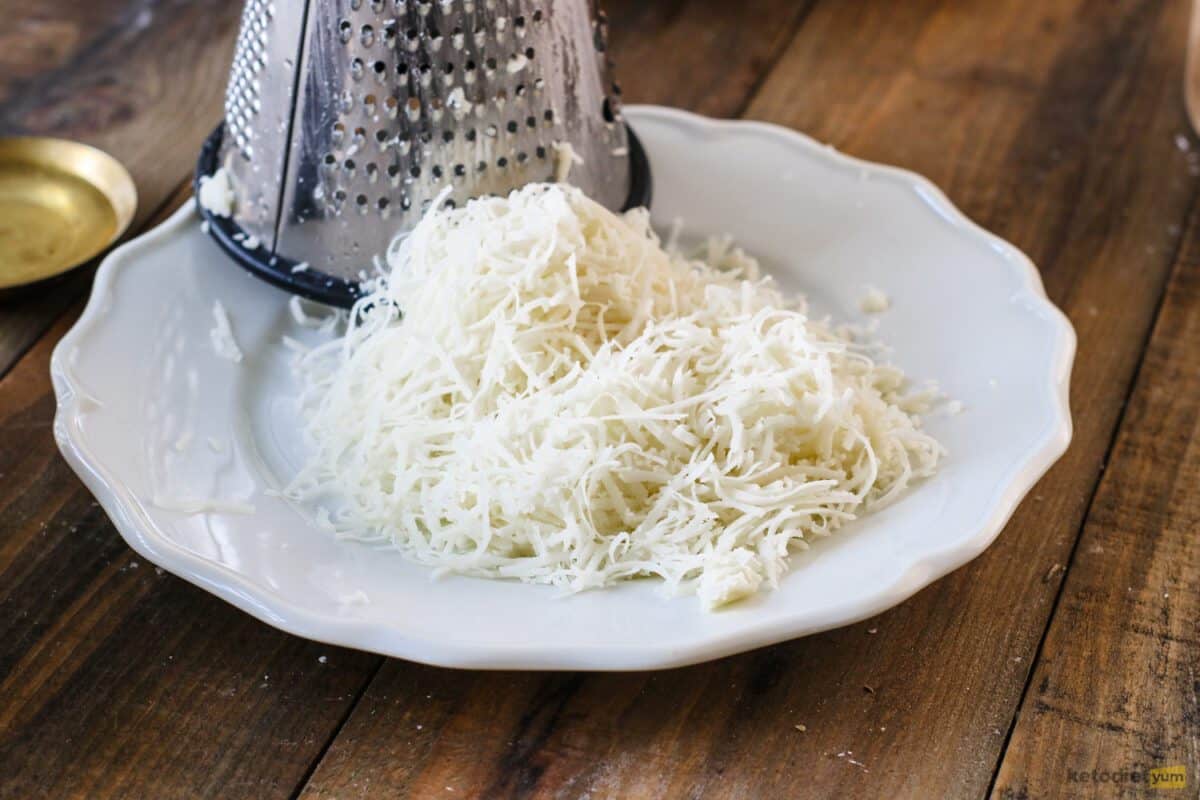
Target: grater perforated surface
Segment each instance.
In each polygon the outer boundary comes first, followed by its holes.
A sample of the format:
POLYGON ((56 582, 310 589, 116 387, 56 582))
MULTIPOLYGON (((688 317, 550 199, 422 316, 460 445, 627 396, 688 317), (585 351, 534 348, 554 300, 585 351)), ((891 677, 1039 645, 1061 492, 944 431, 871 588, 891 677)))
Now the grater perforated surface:
POLYGON ((226 131, 239 151, 247 158, 253 158, 254 150, 251 139, 256 117, 261 109, 260 78, 266 66, 271 22, 275 12, 273 4, 270 0, 248 0, 243 13, 240 32, 237 40, 232 72, 225 99, 226 131))
POLYGON ((554 180, 568 151, 576 153, 570 179, 604 205, 619 210, 631 191, 629 136, 620 112, 620 91, 609 75, 606 20, 583 0, 247 0, 229 89, 221 161, 232 175, 237 195, 236 222, 274 255, 302 262, 327 275, 353 280, 398 233, 412 228, 439 193, 449 186, 448 204, 458 204, 480 194, 503 193, 533 181, 554 180))

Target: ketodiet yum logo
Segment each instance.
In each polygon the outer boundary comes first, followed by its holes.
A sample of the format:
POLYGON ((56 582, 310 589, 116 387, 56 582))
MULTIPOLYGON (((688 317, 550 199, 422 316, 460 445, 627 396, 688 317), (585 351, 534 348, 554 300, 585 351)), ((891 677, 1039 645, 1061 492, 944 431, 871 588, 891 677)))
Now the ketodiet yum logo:
POLYGON ((1158 790, 1178 790, 1187 788, 1187 773, 1185 765, 1151 768, 1132 768, 1111 770, 1103 769, 1081 770, 1067 770, 1067 784, 1116 788, 1138 786, 1158 790))

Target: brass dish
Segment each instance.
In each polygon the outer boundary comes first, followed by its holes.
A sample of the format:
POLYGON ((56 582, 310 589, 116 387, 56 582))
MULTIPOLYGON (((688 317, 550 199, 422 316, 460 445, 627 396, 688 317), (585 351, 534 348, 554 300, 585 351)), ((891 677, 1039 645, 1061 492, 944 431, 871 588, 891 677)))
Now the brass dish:
POLYGON ((125 167, 104 152, 80 143, 46 138, 0 138, 0 292, 55 277, 89 261, 118 240, 132 222, 137 204, 136 186, 125 167))

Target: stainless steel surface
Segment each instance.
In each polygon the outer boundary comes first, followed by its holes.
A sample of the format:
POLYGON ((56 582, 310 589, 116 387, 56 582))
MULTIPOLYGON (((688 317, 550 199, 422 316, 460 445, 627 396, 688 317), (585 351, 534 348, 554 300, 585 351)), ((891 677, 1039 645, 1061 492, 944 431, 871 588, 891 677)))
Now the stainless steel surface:
POLYGON ((631 188, 628 139, 607 58, 605 21, 587 0, 247 0, 227 101, 226 128, 220 159, 232 177, 237 197, 235 221, 276 255, 303 262, 328 275, 352 279, 399 233, 411 229, 444 187, 451 186, 448 201, 460 204, 480 194, 503 193, 531 182, 554 179, 561 146, 567 143, 577 156, 570 181, 613 210, 623 207, 631 188))

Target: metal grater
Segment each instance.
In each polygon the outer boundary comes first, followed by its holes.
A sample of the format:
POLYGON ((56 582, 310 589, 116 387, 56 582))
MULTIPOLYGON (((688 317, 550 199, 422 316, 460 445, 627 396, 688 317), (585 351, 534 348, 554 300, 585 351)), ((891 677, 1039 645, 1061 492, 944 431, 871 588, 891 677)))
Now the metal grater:
POLYGON ((566 159, 574 160, 569 180, 611 210, 649 204, 650 174, 643 151, 621 116, 619 87, 610 79, 606 18, 587 0, 247 0, 226 99, 226 117, 203 151, 197 175, 209 175, 222 165, 232 180, 237 201, 232 220, 206 213, 212 234, 238 262, 275 284, 316 299, 347 306, 358 296, 358 280, 397 235, 411 229, 446 186, 450 206, 480 195, 505 193, 532 182, 554 180, 566 159))

